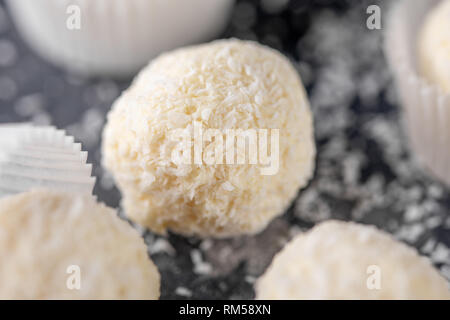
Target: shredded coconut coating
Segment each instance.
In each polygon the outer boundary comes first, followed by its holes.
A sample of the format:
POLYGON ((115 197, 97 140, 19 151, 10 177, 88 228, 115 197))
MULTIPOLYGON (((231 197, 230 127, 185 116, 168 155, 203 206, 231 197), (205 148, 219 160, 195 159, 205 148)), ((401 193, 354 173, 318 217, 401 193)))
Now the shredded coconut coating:
POLYGON ((305 234, 301 234, 289 243, 280 253, 276 255, 272 263, 256 284, 257 299, 450 299, 450 295, 446 280, 435 270, 427 259, 418 255, 416 250, 394 240, 391 236, 372 227, 349 223, 332 221, 322 223, 305 234), (380 283, 375 280, 379 274, 380 283))
POLYGON ((418 48, 418 52, 419 66, 422 73, 430 82, 440 87, 445 92, 450 94, 450 0, 443 0, 427 15, 419 35, 418 48))
POLYGON ((161 56, 149 64, 138 76, 131 87, 115 102, 103 134, 103 163, 113 174, 123 196, 122 202, 128 217, 160 234, 168 230, 188 235, 223 237, 255 233, 263 229, 275 216, 280 215, 291 202, 300 188, 306 185, 313 172, 315 155, 312 117, 306 95, 299 76, 288 60, 276 51, 252 42, 233 40, 220 40, 209 44, 184 48, 161 56), (279 171, 274 175, 261 175, 259 165, 252 164, 236 165, 219 164, 215 165, 176 165, 170 160, 174 144, 170 136, 171 129, 185 128, 189 130, 195 121, 201 123, 204 129, 279 129, 279 171))
POLYGON ((0 299, 159 299, 160 277, 156 267, 149 259, 144 241, 132 227, 118 218, 113 210, 97 203, 93 197, 52 191, 41 189, 0 199, 0 299), (69 277, 77 274, 68 266, 79 266, 80 288, 66 285, 74 284, 69 277))

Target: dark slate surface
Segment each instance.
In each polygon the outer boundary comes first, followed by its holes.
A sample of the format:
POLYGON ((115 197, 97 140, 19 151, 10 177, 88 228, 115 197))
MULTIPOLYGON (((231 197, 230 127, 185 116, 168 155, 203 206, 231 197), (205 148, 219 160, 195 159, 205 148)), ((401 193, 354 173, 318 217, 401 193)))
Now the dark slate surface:
MULTIPOLYGON (((366 25, 366 9, 369 4, 379 4, 382 8, 383 24, 388 1, 366 1, 324 0, 278 1, 289 3, 271 12, 258 1, 249 1, 237 1, 230 24, 223 36, 256 40, 280 50, 290 57, 298 69, 307 88, 315 118, 316 136, 318 155, 315 177, 283 216, 273 221, 265 231, 255 237, 244 237, 227 240, 212 240, 188 239, 174 235, 162 238, 139 228, 149 246, 149 250, 162 275, 162 299, 192 298, 213 299, 254 298, 253 282, 265 269, 273 257, 291 237, 321 221, 330 218, 373 224, 415 247, 423 254, 427 255, 446 277, 450 279, 450 190, 420 170, 408 150, 407 140, 403 136, 399 107, 389 72, 382 53, 382 30, 367 30, 366 25)), ((44 61, 33 53, 16 32, 2 0, 0 0, 0 123, 30 121, 40 124, 51 124, 68 130, 89 152, 89 161, 94 164, 94 174, 99 178, 94 191, 100 200, 114 207, 119 207, 120 195, 100 166, 100 135, 106 114, 112 102, 131 82, 100 78, 86 79, 68 74, 44 61)))

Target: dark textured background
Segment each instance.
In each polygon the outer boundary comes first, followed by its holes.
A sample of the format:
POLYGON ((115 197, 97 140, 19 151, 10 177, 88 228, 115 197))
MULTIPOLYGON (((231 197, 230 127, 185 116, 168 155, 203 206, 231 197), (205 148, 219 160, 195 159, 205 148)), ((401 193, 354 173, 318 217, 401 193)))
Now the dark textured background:
MULTIPOLYGON (((162 273, 162 299, 199 298, 205 299, 254 298, 253 282, 265 269, 273 257, 292 236, 311 227, 318 222, 331 218, 373 224, 393 234, 399 239, 416 247, 423 254, 427 255, 446 277, 450 279, 450 191, 421 171, 408 151, 407 141, 403 136, 399 108, 389 72, 382 53, 382 30, 369 30, 365 27, 367 18, 366 9, 369 4, 379 4, 382 8, 383 27, 387 1, 334 1, 330 0, 290 1, 272 13, 258 1, 237 1, 229 26, 222 36, 256 40, 280 50, 291 58, 301 75, 309 94, 314 115, 318 156, 315 177, 283 216, 277 219, 263 232, 257 236, 223 240, 186 239, 175 235, 161 238, 139 228, 149 246, 149 252, 162 273)), ((101 169, 99 148, 102 125, 112 102, 131 82, 99 78, 85 79, 69 74, 37 57, 22 41, 9 18, 4 2, 0 0, 0 123, 26 121, 63 128, 76 137, 89 152, 89 161, 94 164, 94 174, 99 178, 94 191, 100 200, 115 208, 119 206, 120 196, 109 176, 101 169)))

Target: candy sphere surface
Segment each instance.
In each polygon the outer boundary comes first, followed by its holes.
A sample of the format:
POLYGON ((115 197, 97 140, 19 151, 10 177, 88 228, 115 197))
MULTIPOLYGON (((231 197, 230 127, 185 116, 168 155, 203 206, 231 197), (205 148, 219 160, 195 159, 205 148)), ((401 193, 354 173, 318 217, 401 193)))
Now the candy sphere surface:
POLYGON ((160 276, 157 269, 148 256, 146 247, 142 238, 128 223, 118 218, 113 210, 97 203, 92 196, 58 192, 47 189, 38 189, 29 192, 6 197, 0 199, 0 299, 159 299, 160 276))
POLYGON ((255 233, 261 230, 275 217, 283 213, 301 188, 306 185, 313 172, 315 155, 312 118, 306 94, 297 72, 285 57, 276 51, 252 42, 233 40, 222 40, 207 44, 180 49, 163 55, 151 62, 138 76, 132 85, 115 103, 109 115, 103 135, 103 163, 112 173, 122 193, 125 212, 131 219, 159 233, 165 233, 167 229, 187 235, 222 237, 255 233), (180 145, 189 147, 180 151, 180 145))

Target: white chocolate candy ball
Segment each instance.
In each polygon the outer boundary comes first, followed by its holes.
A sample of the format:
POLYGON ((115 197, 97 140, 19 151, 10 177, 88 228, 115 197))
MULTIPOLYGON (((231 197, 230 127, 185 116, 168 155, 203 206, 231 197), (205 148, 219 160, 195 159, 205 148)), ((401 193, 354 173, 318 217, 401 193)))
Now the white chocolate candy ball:
POLYGON ((159 299, 160 277, 157 268, 149 259, 144 241, 135 230, 124 221, 120 220, 112 209, 97 203, 93 197, 76 194, 55 192, 48 189, 41 189, 0 199, 0 299, 159 299))
POLYGON ((274 259, 270 266, 257 282, 256 287, 256 295, 258 299, 450 299, 450 294, 446 280, 436 271, 427 259, 418 255, 416 250, 396 241, 389 235, 373 227, 350 223, 332 221, 322 223, 306 233, 298 236, 288 244, 274 259))
POLYGON ((450 0, 443 0, 434 8, 428 13, 424 22, 419 36, 418 45, 418 58, 420 71, 425 78, 433 84, 437 85, 446 93, 450 93, 450 0))
POLYGON ((222 40, 207 44, 180 49, 163 55, 151 62, 138 76, 132 85, 114 104, 103 133, 103 163, 112 173, 123 195, 122 203, 128 216, 133 220, 159 233, 165 233, 167 229, 187 235, 222 237, 259 232, 275 217, 283 213, 301 188, 305 186, 313 173, 315 154, 312 117, 306 95, 298 74, 288 60, 278 52, 256 43, 236 40, 222 40), (190 136, 188 155, 192 155, 190 161, 177 161, 174 156, 180 144, 173 136, 181 130, 190 136), (247 148, 236 142, 227 144, 227 128, 236 134, 240 129, 255 133, 258 143, 248 143, 247 148), (205 138, 208 131, 218 133, 213 143, 205 138), (203 140, 195 139, 196 127, 204 133, 203 140), (203 152, 196 158, 195 145, 202 147, 203 152), (209 159, 212 154, 222 159, 223 163, 209 159), (249 151, 245 161, 238 162, 238 157, 245 155, 249 151), (269 157, 268 161, 260 161, 264 152, 269 157), (223 147, 223 158, 217 148, 218 144, 223 147), (235 158, 225 158, 228 153, 234 152, 235 158), (257 161, 250 162, 251 154, 255 155, 257 161), (267 137, 267 144, 259 137, 267 137), (251 146, 258 150, 253 153, 251 146))

